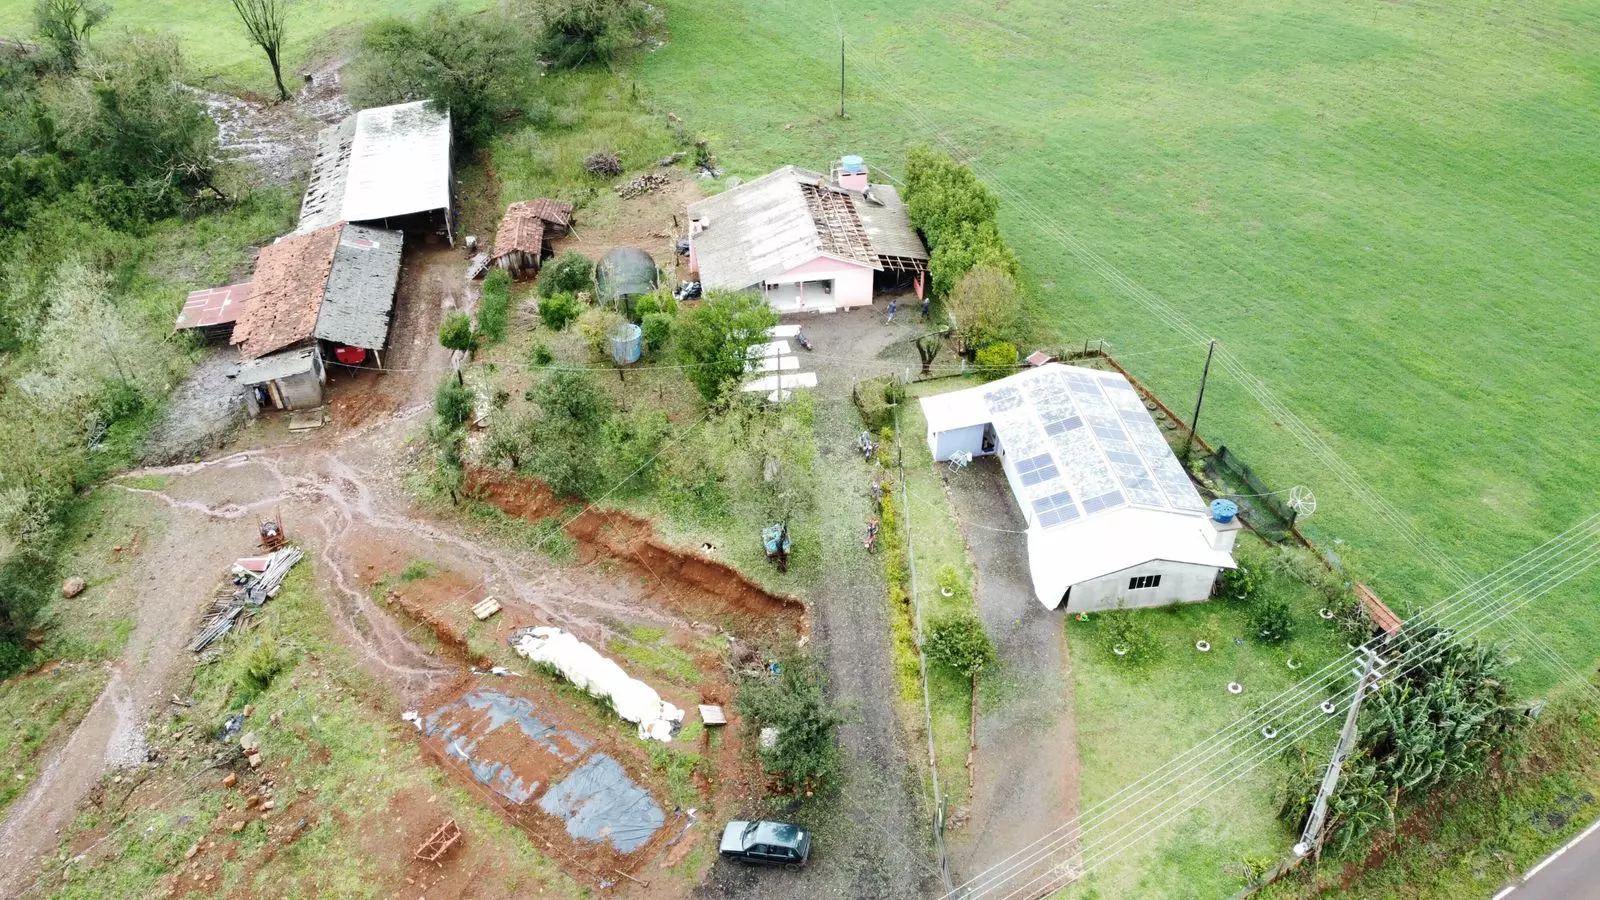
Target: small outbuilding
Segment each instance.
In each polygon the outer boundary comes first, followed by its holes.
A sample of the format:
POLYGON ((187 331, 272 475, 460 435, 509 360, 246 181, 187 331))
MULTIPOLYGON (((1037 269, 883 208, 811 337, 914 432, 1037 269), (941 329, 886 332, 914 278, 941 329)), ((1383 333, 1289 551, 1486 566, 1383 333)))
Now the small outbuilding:
POLYGON ((451 118, 448 109, 437 108, 430 100, 365 109, 320 132, 296 233, 309 233, 339 222, 375 224, 383 228, 427 234, 442 231, 453 243, 451 118))
POLYGON ((615 306, 626 316, 632 318, 636 297, 657 291, 659 284, 659 273, 654 259, 643 250, 633 247, 619 246, 608 252, 596 266, 595 276, 597 299, 602 305, 615 306))
POLYGON ((1213 516, 1130 382, 1120 374, 1049 363, 984 385, 923 398, 920 402, 927 421, 927 439, 935 459, 997 456, 1026 523, 1029 569, 1037 598, 1047 607, 1087 612, 1125 607, 1150 607, 1207 600, 1221 569, 1236 568, 1231 553, 1241 523, 1224 510, 1213 516))
POLYGON ((238 381, 250 391, 251 413, 261 408, 294 409, 314 408, 323 404, 323 387, 326 383, 326 370, 320 354, 315 347, 306 346, 256 359, 246 360, 240 367, 238 381))
POLYGON ((551 241, 571 232, 573 204, 547 199, 518 201, 509 206, 497 230, 490 263, 507 270, 516 280, 537 275, 543 260, 552 255, 551 241))
POLYGON ((175 331, 191 331, 199 334, 207 341, 226 342, 231 335, 235 323, 252 290, 250 281, 226 286, 193 291, 189 294, 175 322, 175 331))
POLYGON ((929 255, 894 187, 869 183, 867 168, 859 157, 843 157, 828 176, 791 165, 690 205, 689 265, 706 289, 758 290, 778 312, 829 311, 871 304, 876 291, 911 286, 920 298, 925 288, 929 255))

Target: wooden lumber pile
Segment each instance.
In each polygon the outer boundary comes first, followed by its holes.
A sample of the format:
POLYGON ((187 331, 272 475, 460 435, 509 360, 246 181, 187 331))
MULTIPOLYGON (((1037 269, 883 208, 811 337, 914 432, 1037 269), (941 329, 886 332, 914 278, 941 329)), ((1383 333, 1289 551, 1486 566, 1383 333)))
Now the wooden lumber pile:
POLYGON ((198 653, 235 628, 242 628, 254 611, 276 595, 290 570, 305 556, 299 548, 290 546, 270 553, 265 569, 259 574, 251 573, 236 565, 230 581, 219 588, 213 596, 211 606, 203 618, 199 632, 187 647, 191 652, 198 653))
POLYGON ((414 858, 426 862, 437 863, 462 837, 462 832, 454 819, 448 819, 415 851, 414 858))

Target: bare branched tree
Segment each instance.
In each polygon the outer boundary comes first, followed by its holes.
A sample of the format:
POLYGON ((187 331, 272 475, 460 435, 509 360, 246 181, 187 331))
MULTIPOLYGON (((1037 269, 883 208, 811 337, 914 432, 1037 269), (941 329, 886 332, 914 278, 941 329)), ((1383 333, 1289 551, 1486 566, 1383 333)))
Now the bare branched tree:
POLYGON ((282 100, 290 99, 281 74, 280 52, 285 32, 285 22, 289 0, 231 0, 252 41, 262 48, 268 59, 282 100))

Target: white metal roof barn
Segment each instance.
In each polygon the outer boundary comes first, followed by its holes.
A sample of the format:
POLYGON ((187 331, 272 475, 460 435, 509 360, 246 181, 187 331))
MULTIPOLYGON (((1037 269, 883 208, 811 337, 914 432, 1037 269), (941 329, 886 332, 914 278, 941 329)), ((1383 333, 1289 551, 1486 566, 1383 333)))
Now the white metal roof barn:
POLYGON ((1239 522, 1216 522, 1130 382, 1119 374, 1049 363, 981 386, 921 399, 928 426, 928 442, 936 460, 997 455, 1027 524, 1029 567, 1037 596, 1049 609, 1064 604, 1073 612, 1205 600, 1219 569, 1235 567, 1231 552, 1239 522))
POLYGON ((416 215, 442 212, 446 228, 451 227, 451 123, 449 110, 436 108, 428 100, 362 110, 319 134, 318 147, 302 208, 298 232, 311 231, 340 221, 401 224, 395 221, 416 215))

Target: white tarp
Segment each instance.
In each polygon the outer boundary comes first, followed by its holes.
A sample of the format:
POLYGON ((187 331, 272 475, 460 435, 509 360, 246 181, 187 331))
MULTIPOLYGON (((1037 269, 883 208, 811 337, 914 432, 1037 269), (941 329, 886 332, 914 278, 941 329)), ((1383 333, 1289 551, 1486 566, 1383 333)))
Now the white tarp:
POLYGON ((552 665, 569 681, 592 695, 609 700, 620 717, 639 725, 638 736, 665 742, 670 741, 675 728, 683 722, 684 711, 663 700, 655 690, 643 682, 632 678, 617 664, 571 634, 554 627, 535 627, 524 633, 514 647, 519 654, 535 662, 552 665))

